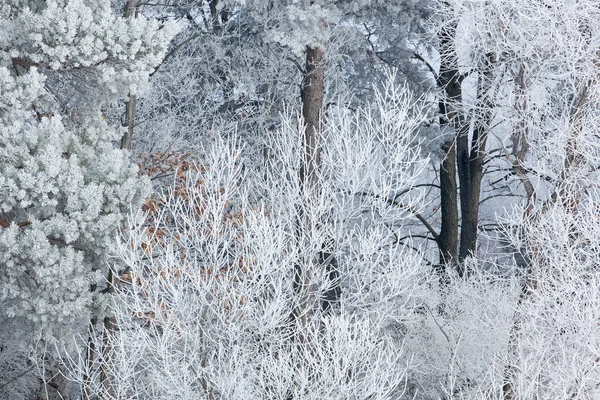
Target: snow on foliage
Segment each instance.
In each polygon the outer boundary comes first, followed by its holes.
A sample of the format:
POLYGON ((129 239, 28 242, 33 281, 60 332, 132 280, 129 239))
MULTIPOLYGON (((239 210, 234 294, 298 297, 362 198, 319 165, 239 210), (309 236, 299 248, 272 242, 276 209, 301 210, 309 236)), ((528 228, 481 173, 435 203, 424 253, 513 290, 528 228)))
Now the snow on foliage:
POLYGON ((0 4, 0 397, 14 399, 59 397, 117 399, 572 399, 600 399, 600 314, 598 176, 600 157, 598 62, 600 8, 597 1, 513 0, 280 0, 169 0, 137 3, 140 11, 178 22, 183 31, 153 79, 151 98, 139 101, 135 122, 138 152, 153 150, 137 161, 160 188, 138 208, 150 188, 126 154, 114 147, 122 132, 114 126, 124 110, 110 107, 114 100, 141 91, 163 56, 175 26, 139 16, 126 20, 113 13, 120 1, 46 0, 14 0, 0 4), (303 180, 305 127, 297 112, 307 45, 322 49, 325 76, 317 179, 308 184, 303 180), (456 248, 469 211, 458 208, 469 192, 481 194, 472 204, 487 204, 472 220, 476 241, 470 255, 437 259, 450 231, 456 248), (76 331, 80 354, 69 348, 63 353, 65 365, 47 351, 53 341, 69 342, 76 331), (461 179, 477 170, 459 166, 470 158, 481 161, 482 187, 461 179), (106 306, 114 317, 84 333, 91 316, 99 316, 106 306), (109 264, 118 279, 113 296, 103 296, 109 264), (442 170, 452 173, 454 184, 442 183, 442 170), (26 347, 33 345, 44 355, 34 358, 26 347), (423 99, 415 104, 407 87, 423 99), (399 67, 390 77, 385 65, 399 67))
POLYGON ((106 253, 125 214, 138 206, 149 190, 148 182, 138 177, 137 167, 130 162, 126 152, 116 149, 113 143, 122 135, 121 129, 108 125, 99 108, 108 101, 146 84, 148 75, 160 61, 172 34, 172 26, 162 30, 157 23, 141 18, 133 22, 115 16, 108 1, 86 2, 73 0, 40 2, 4 2, 0 9, 0 178, 0 318, 3 323, 19 320, 24 323, 13 333, 17 336, 39 334, 47 340, 67 338, 73 323, 86 323, 100 304, 95 288, 103 286, 107 272, 106 253), (91 80, 80 83, 87 86, 89 96, 97 95, 97 103, 73 112, 55 101, 54 90, 59 90, 49 84, 45 74, 56 73, 69 80, 71 70, 86 70, 91 80))
POLYGON ((414 104, 400 87, 381 95, 379 102, 350 116, 341 113, 329 120, 321 195, 307 198, 300 189, 299 162, 303 151, 297 138, 303 122, 287 117, 283 129, 269 137, 273 153, 266 175, 242 169, 239 144, 218 140, 206 153, 205 157, 184 175, 177 175, 175 188, 148 204, 150 215, 129 221, 131 229, 115 249, 126 268, 112 305, 119 329, 109 336, 111 353, 98 355, 95 365, 72 364, 76 379, 98 396, 172 398, 283 398, 320 399, 343 398, 395 398, 405 390, 404 382, 411 359, 402 349, 401 325, 412 324, 429 280, 428 266, 407 246, 397 242, 387 224, 401 225, 405 217, 380 199, 392 190, 411 187, 421 170, 422 159, 412 144, 412 134, 422 116, 409 110, 414 104), (351 156, 366 159, 375 151, 383 157, 372 166, 372 174, 360 174, 351 164, 341 162, 351 156), (310 282, 305 284, 316 304, 306 304, 303 292, 294 287, 294 270, 299 267, 309 271, 310 282), (111 383, 109 389, 99 380, 85 382, 84 377, 93 376, 104 367, 111 383), (340 175, 354 180, 357 192, 349 193, 339 186, 340 175), (332 262, 339 264, 339 277, 332 280, 327 267, 332 262), (340 286, 340 299, 327 298, 332 288, 340 286), (305 307, 300 320, 293 317, 296 307, 305 307), (385 112, 390 104, 397 104, 396 112, 385 112), (363 213, 373 213, 373 220, 363 218, 363 213))

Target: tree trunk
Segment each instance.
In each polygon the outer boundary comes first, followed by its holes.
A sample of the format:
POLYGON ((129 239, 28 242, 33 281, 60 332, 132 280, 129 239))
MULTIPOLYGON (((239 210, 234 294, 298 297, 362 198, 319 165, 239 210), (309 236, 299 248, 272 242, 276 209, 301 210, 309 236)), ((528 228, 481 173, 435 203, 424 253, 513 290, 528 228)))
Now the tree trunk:
POLYGON ((308 46, 306 52, 306 71, 302 89, 302 113, 306 127, 304 135, 304 158, 301 173, 301 181, 304 186, 316 191, 318 184, 318 173, 321 162, 321 157, 318 142, 320 131, 320 119, 323 106, 324 86, 324 68, 322 64, 324 52, 321 48, 308 46))
MULTIPOLYGON (((306 50, 306 70, 301 89, 302 110, 305 126, 303 139, 302 160, 300 171, 301 197, 298 207, 297 240, 300 249, 310 247, 310 237, 311 223, 308 219, 306 211, 308 199, 318 197, 320 191, 319 184, 319 172, 321 161, 319 145, 320 121, 323 104, 324 84, 324 72, 322 64, 324 52, 321 48, 308 46, 306 50)), ((317 253, 312 260, 305 260, 304 267, 301 262, 295 266, 294 287, 300 299, 294 308, 293 315, 301 327, 306 327, 309 317, 314 311, 319 301, 312 289, 314 277, 314 270, 305 266, 312 264, 318 264, 317 253)), ((304 332, 298 332, 299 341, 304 342, 304 332)))
POLYGON ((458 260, 458 204, 457 193, 456 170, 456 148, 453 140, 445 141, 442 147, 445 153, 445 157, 442 161, 440 167, 441 212, 442 216, 441 227, 438 242, 440 257, 439 261, 440 267, 450 264, 456 264, 458 260))
MULTIPOLYGON (((476 141, 480 144, 476 144, 475 134, 474 133, 473 144, 470 153, 469 151, 467 139, 463 142, 459 140, 458 165, 460 188, 461 212, 461 225, 459 259, 461 262, 466 258, 476 253, 476 249, 478 232, 478 224, 480 193, 483 167, 485 139, 476 141)), ((458 274, 462 275, 464 272, 461 267, 458 274)), ((488 134, 482 132, 483 136, 488 134)))
POLYGON ((218 2, 220 0, 210 0, 209 2, 209 6, 211 17, 212 26, 213 32, 217 32, 220 30, 219 13, 219 12, 217 8, 218 2))
MULTIPOLYGON (((131 146, 134 126, 136 102, 136 96, 130 93, 126 105, 126 116, 125 125, 127 129, 121 140, 121 149, 131 150, 131 146)), ((105 360, 111 357, 111 353, 112 349, 110 343, 110 336, 113 335, 116 328, 116 321, 115 317, 110 317, 106 316, 103 321, 104 328, 103 337, 103 356, 105 360)), ((114 395, 112 383, 112 378, 109 371, 103 367, 100 374, 101 381, 107 394, 114 395)), ((125 6, 124 14, 126 18, 136 18, 138 9, 138 0, 128 0, 125 6)), ((107 294, 111 296, 114 292, 114 287, 116 280, 111 268, 108 275, 108 281, 107 294)))
POLYGON ((339 302, 341 295, 341 291, 339 271, 337 259, 334 252, 335 244, 332 240, 329 244, 329 248, 324 247, 320 254, 319 261, 325 268, 326 277, 329 281, 329 286, 323 295, 321 306, 322 311, 325 313, 329 311, 333 306, 339 302))
MULTIPOLYGON (((302 89, 303 116, 306 126, 304 140, 304 156, 303 169, 301 173, 301 180, 305 191, 314 195, 320 195, 321 185, 319 174, 321 166, 321 151, 320 147, 321 123, 324 93, 325 88, 323 58, 323 49, 309 46, 306 53, 306 73, 302 89)), ((325 243, 317 258, 317 262, 325 269, 326 275, 329 280, 329 288, 323 296, 321 306, 323 311, 329 310, 331 306, 339 301, 341 293, 338 265, 335 255, 335 243, 331 242, 325 243)))
MULTIPOLYGON (((297 239, 301 248, 310 246, 311 242, 303 244, 302 240, 312 240, 306 237, 314 227, 306 214, 306 207, 310 207, 309 200, 320 197, 321 189, 320 175, 321 163, 321 151, 320 146, 321 122, 324 94, 324 71, 323 60, 324 52, 323 48, 307 46, 306 54, 305 74, 302 85, 301 97, 302 101, 302 114, 305 124, 300 175, 302 204, 299 205, 299 215, 297 239)), ((339 284, 339 275, 334 243, 323 243, 322 249, 303 265, 305 269, 300 265, 295 266, 294 288, 301 298, 294 311, 294 316, 301 326, 306 326, 308 317, 319 308, 323 311, 328 311, 339 299, 341 290, 339 284), (313 264, 315 269, 323 267, 330 282, 329 288, 320 300, 312 288, 315 278, 315 271, 305 266, 313 264)), ((300 332, 300 342, 304 335, 300 332)))
MULTIPOLYGON (((126 126, 127 130, 124 134, 121 140, 121 149, 131 150, 132 139, 133 135, 134 122, 135 118, 136 100, 136 95, 130 93, 126 105, 126 117, 124 126, 126 126)), ((128 0, 126 4, 124 14, 126 18, 134 18, 137 16, 138 6, 138 0, 128 0)))
POLYGON ((462 77, 458 69, 456 50, 454 44, 457 24, 453 23, 444 28, 439 35, 441 60, 439 80, 438 84, 445 90, 445 101, 441 102, 440 107, 442 114, 446 119, 442 120, 442 124, 452 125, 455 132, 455 143, 449 140, 443 145, 447 155, 440 168, 440 175, 442 218, 442 229, 438 243, 441 261, 455 260, 460 277, 465 273, 463 261, 469 256, 476 254, 478 231, 479 207, 485 147, 492 115, 489 97, 490 75, 494 60, 490 55, 486 56, 486 63, 479 73, 478 94, 479 105, 483 112, 476 118, 471 143, 469 145, 469 122, 460 108, 462 101, 462 77), (455 248, 457 243, 458 229, 457 220, 458 208, 457 204, 455 172, 458 172, 461 222, 460 229, 460 242, 457 261, 455 248), (455 156, 456 168, 452 164, 455 156))
POLYGON ((438 84, 444 92, 444 99, 439 102, 440 118, 440 124, 442 128, 447 126, 453 128, 455 132, 453 137, 445 141, 442 146, 445 156, 440 166, 440 183, 442 223, 438 243, 440 255, 440 264, 452 263, 456 265, 458 261, 458 220, 459 216, 458 205, 458 190, 456 178, 456 158, 457 148, 456 137, 463 129, 464 124, 463 117, 457 109, 462 102, 461 77, 458 70, 453 40, 456 33, 456 24, 453 24, 442 30, 439 37, 440 41, 440 50, 441 60, 438 84))
POLYGON ((126 117, 124 126, 126 126, 127 130, 124 134, 121 140, 121 149, 131 150, 132 141, 134 125, 136 104, 136 95, 130 93, 128 97, 128 101, 126 103, 126 117))
MULTIPOLYGON (((491 91, 492 69, 495 63, 494 55, 486 54, 485 63, 479 71, 478 88, 478 109, 482 111, 477 114, 474 121, 473 135, 469 149, 467 126, 460 132, 457 141, 458 169, 460 185, 461 215, 462 219, 459 255, 459 261, 476 254, 477 244, 479 208, 483 167, 486 151, 486 143, 493 116, 491 98, 491 91)), ((458 274, 462 275, 465 271, 461 267, 458 274)))
POLYGON ((469 256, 475 254, 476 248, 478 224, 479 198, 479 192, 480 186, 473 183, 481 180, 480 177, 476 177, 477 171, 472 168, 468 144, 468 137, 460 137, 457 141, 457 162, 460 186, 460 198, 461 222, 459 256, 459 264, 458 268, 459 276, 463 276, 465 272, 463 261, 469 256))

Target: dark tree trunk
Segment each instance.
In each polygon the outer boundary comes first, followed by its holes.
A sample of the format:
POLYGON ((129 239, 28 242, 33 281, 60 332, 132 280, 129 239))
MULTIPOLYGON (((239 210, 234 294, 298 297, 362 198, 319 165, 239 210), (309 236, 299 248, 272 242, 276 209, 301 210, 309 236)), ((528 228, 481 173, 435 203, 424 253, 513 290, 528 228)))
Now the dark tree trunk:
MULTIPOLYGON (((475 254, 477 241, 480 192, 482 175, 483 156, 480 151, 476 150, 469 152, 469 148, 464 148, 465 144, 458 141, 460 150, 458 153, 458 166, 460 186, 461 220, 460 246, 459 253, 459 261, 462 261, 469 256, 475 254)), ((465 271, 458 271, 461 275, 465 271)))
MULTIPOLYGON (((324 80, 323 49, 316 47, 307 47, 306 58, 306 73, 302 89, 303 118, 306 124, 304 142, 304 161, 301 179, 305 189, 312 191, 316 194, 320 191, 320 182, 319 173, 321 166, 321 151, 320 146, 321 122, 325 84, 324 80)), ((339 301, 341 293, 338 265, 335 255, 335 244, 330 242, 329 244, 324 244, 317 261, 325 268, 326 276, 329 281, 329 289, 323 294, 322 303, 322 310, 326 311, 339 301)))
MULTIPOLYGON (((135 116, 136 104, 136 95, 130 93, 126 105, 126 117, 124 126, 126 126, 127 130, 124 134, 121 140, 121 149, 131 150, 135 116)), ((138 0, 128 0, 125 6, 124 15, 127 18, 134 18, 137 16, 138 8, 138 0)))
POLYGON ((456 170, 456 149, 454 141, 450 140, 443 143, 443 149, 445 153, 445 157, 442 161, 440 167, 441 216, 441 227, 438 242, 440 257, 440 266, 457 263, 458 259, 458 204, 457 193, 456 170))
POLYGON ((337 259, 334 253, 334 243, 330 243, 331 247, 329 249, 324 248, 320 255, 320 262, 325 268, 326 277, 329 282, 329 287, 323 294, 321 303, 322 311, 327 312, 339 302, 341 295, 340 277, 337 259))
MULTIPOLYGON (((324 52, 323 48, 307 46, 306 54, 305 74, 302 85, 301 97, 302 103, 302 114, 305 125, 303 141, 303 158, 300 173, 302 196, 305 200, 314 196, 319 196, 321 189, 320 175, 321 161, 320 136, 324 94, 324 71, 323 60, 324 52)), ((311 280, 314 279, 314 271, 306 271, 299 265, 295 265, 295 272, 294 287, 301 297, 301 301, 294 312, 295 318, 305 319, 314 309, 320 303, 322 311, 328 311, 340 298, 339 272, 333 243, 323 243, 323 249, 315 256, 313 261, 315 268, 325 267, 326 276, 329 281, 328 289, 320 299, 316 297, 316 293, 310 293, 311 280)), ((310 221, 305 221, 305 208, 308 204, 300 204, 299 209, 299 216, 298 227, 299 231, 310 229, 310 221)), ((302 236, 299 232, 298 239, 300 242, 302 236)), ((304 326, 306 320, 299 322, 304 326)))
POLYGON ((219 11, 217 7, 219 0, 210 0, 209 3, 209 7, 211 16, 212 28, 214 32, 219 32, 221 29, 221 25, 219 19, 219 11))
MULTIPOLYGON (((302 160, 300 171, 301 195, 301 202, 298 206, 298 215, 296 239, 300 248, 305 247, 306 233, 311 228, 305 212, 307 206, 306 199, 319 194, 319 172, 321 159, 319 146, 320 120, 323 105, 324 77, 324 72, 322 63, 324 52, 321 48, 307 46, 306 53, 305 75, 303 79, 301 90, 302 110, 305 126, 303 139, 302 160)), ((299 300, 293 311, 293 318, 302 326, 306 326, 309 315, 313 313, 319 300, 311 290, 314 271, 305 268, 300 264, 296 264, 295 269, 293 286, 299 296, 299 300)), ((314 259, 308 262, 317 263, 318 254, 314 254, 314 259)), ((300 343, 304 340, 303 333, 299 333, 300 343)))
MULTIPOLYGON (((475 124, 470 152, 468 146, 467 149, 461 148, 458 165, 460 184, 461 214, 462 218, 460 248, 459 253, 459 261, 463 261, 467 257, 476 253, 478 230, 479 204, 480 200, 481 183, 483 174, 483 164, 485 156, 485 148, 488 130, 488 118, 481 116, 482 120, 477 120, 475 124)), ((458 271, 462 274, 463 271, 458 271)))
MULTIPOLYGON (((474 208, 474 195, 472 185, 469 144, 468 129, 462 129, 458 134, 456 141, 457 149, 457 168, 459 180, 460 194, 461 228, 460 233, 459 261, 461 262, 468 256, 473 253, 475 248, 477 235, 478 207, 474 208)), ((459 276, 463 274, 463 269, 459 264, 459 276)))
MULTIPOLYGON (((121 140, 121 149, 131 150, 132 141, 135 117, 136 103, 136 96, 130 93, 126 106, 126 114, 125 125, 127 129, 121 140)), ((102 351, 105 359, 110 358, 112 349, 110 345, 109 337, 114 334, 116 327, 116 321, 115 317, 110 317, 106 316, 103 321, 104 329, 103 347, 102 351)), ((109 372, 103 367, 100 374, 101 381, 107 393, 114 395, 112 377, 109 372)), ((125 6, 124 16, 131 19, 137 17, 138 7, 138 0, 128 0, 125 6)), ((115 277, 111 268, 108 275, 108 283, 107 292, 110 296, 114 293, 115 277)), ((90 363, 93 359, 93 354, 89 354, 88 359, 90 363)), ((92 329, 96 322, 96 316, 92 321, 92 329)), ((97 351, 91 347, 89 350, 92 352, 97 351)), ((94 332, 90 329, 90 335, 94 332)))
POLYGON ((447 26, 439 35, 441 60, 439 80, 438 84, 445 90, 445 99, 439 104, 442 117, 441 125, 448 125, 454 127, 455 137, 443 143, 446 156, 440 167, 440 175, 442 219, 442 227, 438 244, 440 252, 440 262, 453 261, 457 266, 460 277, 465 273, 463 262, 468 256, 476 254, 478 229, 480 194, 486 143, 492 115, 489 94, 491 68, 494 62, 493 57, 487 55, 485 64, 479 73, 478 94, 479 108, 485 110, 474 119, 473 136, 469 144, 469 122, 460 108, 462 101, 462 77, 458 69, 457 54, 454 45, 457 24, 455 23, 447 26), (456 249, 458 238, 458 203, 455 173, 458 173, 461 224, 460 229, 460 242, 457 258, 456 249))
POLYGON ((444 98, 439 102, 440 120, 441 128, 449 127, 455 131, 455 136, 445 141, 442 147, 445 155, 440 165, 440 183, 442 223, 438 243, 440 255, 440 267, 449 263, 457 265, 458 259, 458 236, 459 228, 458 221, 459 217, 458 204, 458 190, 456 178, 456 162, 457 150, 456 135, 463 130, 464 122, 461 114, 456 109, 462 103, 461 77, 458 70, 455 51, 453 42, 456 31, 456 23, 442 30, 439 37, 441 60, 438 84, 444 92, 444 98))
POLYGON ((130 93, 126 105, 126 117, 124 126, 126 126, 127 130, 124 134, 121 140, 121 149, 131 150, 132 140, 134 127, 136 104, 136 95, 130 93))
MULTIPOLYGON (((477 114, 474 120, 473 134, 470 147, 466 127, 459 135, 457 142, 458 168, 460 187, 461 213, 462 219, 459 255, 459 261, 476 254, 478 231, 479 208, 483 167, 486 151, 486 143, 493 116, 491 98, 491 78, 492 68, 495 63, 494 57, 488 53, 485 58, 485 62, 479 71, 478 88, 478 108, 482 111, 477 114)), ((462 275, 465 271, 461 268, 458 273, 462 275)))
POLYGON ((318 173, 321 162, 320 150, 318 144, 320 129, 320 119, 323 106, 324 86, 324 68, 322 64, 324 52, 321 48, 308 46, 306 52, 306 70, 304 80, 302 87, 302 114, 306 125, 303 144, 304 146, 304 157, 301 175, 302 184, 312 189, 316 189, 318 184, 318 173))

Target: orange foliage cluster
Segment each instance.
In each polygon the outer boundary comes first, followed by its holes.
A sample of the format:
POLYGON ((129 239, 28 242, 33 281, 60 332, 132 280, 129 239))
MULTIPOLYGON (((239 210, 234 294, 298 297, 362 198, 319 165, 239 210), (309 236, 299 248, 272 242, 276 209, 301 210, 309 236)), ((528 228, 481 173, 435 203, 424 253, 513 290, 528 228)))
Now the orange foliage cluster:
MULTIPOLYGON (((150 154, 143 153, 138 161, 141 174, 149 176, 154 181, 167 191, 163 198, 175 198, 183 200, 188 204, 190 198, 188 179, 188 171, 202 172, 203 168, 198 160, 188 152, 168 151, 162 152, 157 152, 150 154)), ((155 193, 143 203, 142 208, 147 214, 147 224, 146 231, 149 242, 142 245, 145 251, 150 252, 155 245, 165 245, 168 241, 172 244, 179 241, 179 236, 168 235, 165 227, 156 227, 156 219, 163 209, 165 201, 155 193)), ((201 179, 194 184, 199 188, 204 183, 201 179)), ((197 210, 199 214, 203 210, 197 210)))
MULTIPOLYGON (((142 155, 138 161, 141 174, 148 176, 164 190, 163 194, 155 194, 144 202, 142 209, 147 213, 145 230, 146 234, 146 242, 141 244, 142 249, 149 258, 157 256, 169 246, 179 252, 178 261, 182 264, 177 266, 170 266, 169 271, 147 269, 148 278, 160 279, 164 282, 176 283, 191 276, 200 277, 216 276, 218 278, 239 279, 239 273, 244 274, 248 273, 251 268, 247 260, 240 256, 230 261, 226 267, 206 266, 194 266, 193 274, 190 266, 186 262, 187 249, 181 234, 169 229, 164 224, 169 222, 168 216, 161 215, 165 206, 165 199, 177 199, 187 206, 191 205, 191 196, 198 193, 210 195, 201 178, 197 178, 192 186, 188 181, 191 176, 198 177, 207 170, 194 155, 187 152, 169 151, 142 155), (199 174, 189 174, 190 170, 199 174), (192 195, 191 190, 197 192, 192 195)), ((144 325, 148 326, 152 323, 160 326, 160 321, 172 314, 161 303, 161 311, 163 315, 157 316, 154 311, 133 311, 132 316, 144 321, 144 325)), ((227 210, 224 214, 224 223, 234 227, 239 225, 243 222, 242 212, 238 210, 227 210)), ((129 271, 120 275, 120 281, 140 287, 142 295, 148 296, 139 277, 134 279, 129 271)), ((188 210, 199 219, 206 214, 205 204, 196 198, 192 208, 188 210)), ((210 226, 206 226, 201 229, 207 236, 218 235, 217 231, 212 233, 210 226)), ((241 237, 241 236, 229 238, 234 242, 240 243, 241 237)), ((219 188, 219 194, 224 194, 224 188, 219 188)), ((241 302, 246 302, 242 295, 241 302)), ((231 208, 229 202, 225 206, 231 208)))

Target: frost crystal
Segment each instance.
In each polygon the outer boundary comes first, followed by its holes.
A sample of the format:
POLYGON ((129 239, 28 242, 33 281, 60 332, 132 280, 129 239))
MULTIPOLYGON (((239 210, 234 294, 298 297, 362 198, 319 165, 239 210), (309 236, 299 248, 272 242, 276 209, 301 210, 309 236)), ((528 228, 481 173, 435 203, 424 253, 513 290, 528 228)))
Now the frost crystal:
POLYGON ((109 1, 49 0, 43 4, 16 0, 0 5, 0 326, 18 326, 13 334, 43 334, 46 339, 58 339, 79 323, 85 323, 98 312, 100 290, 104 287, 107 273, 106 248, 114 239, 125 213, 138 206, 149 189, 148 181, 138 178, 138 168, 130 162, 127 153, 114 147, 113 142, 121 137, 120 129, 108 125, 99 108, 125 94, 132 87, 144 87, 150 74, 160 61, 174 32, 171 25, 160 28, 157 22, 141 17, 134 21, 116 16, 111 9, 109 1), (85 88, 85 97, 75 104, 62 101, 69 96, 69 87, 85 88))

